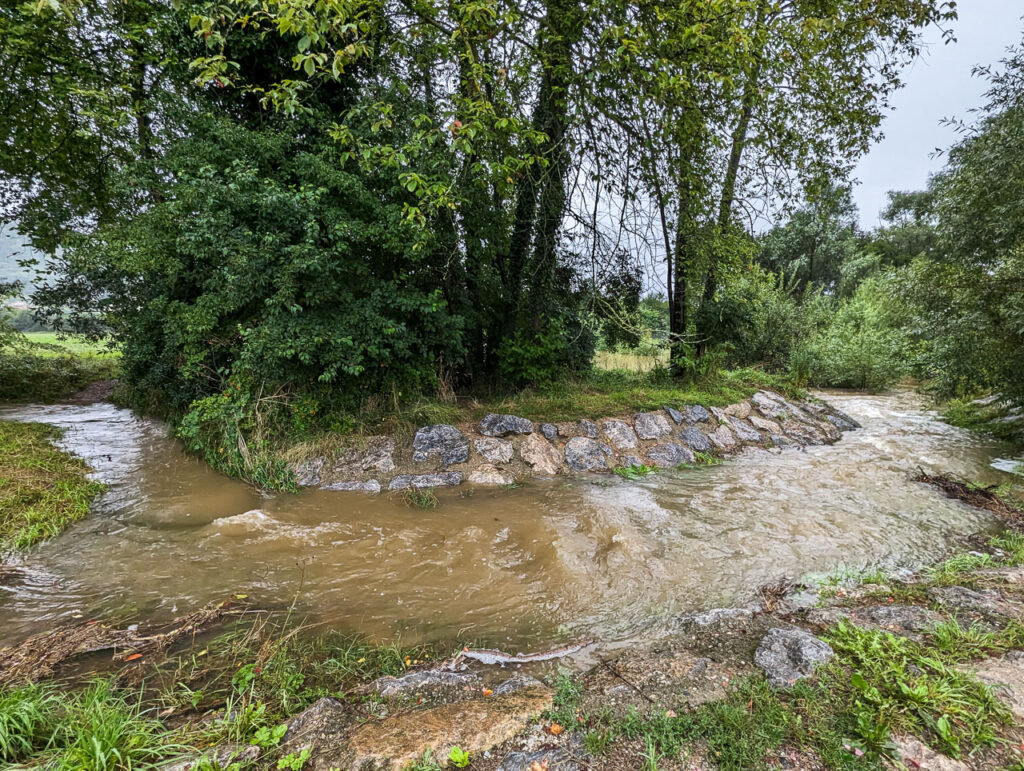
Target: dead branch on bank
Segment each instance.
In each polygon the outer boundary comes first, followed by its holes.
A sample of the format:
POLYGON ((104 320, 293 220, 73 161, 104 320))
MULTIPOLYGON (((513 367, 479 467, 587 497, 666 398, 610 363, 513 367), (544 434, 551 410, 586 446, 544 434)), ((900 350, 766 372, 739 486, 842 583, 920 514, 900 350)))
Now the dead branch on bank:
POLYGON ((140 632, 138 624, 122 629, 113 628, 98 621, 67 624, 29 638, 17 646, 0 649, 0 684, 18 681, 36 680, 51 674, 56 667, 80 655, 112 650, 114 661, 129 662, 142 661, 163 653, 178 641, 194 636, 203 629, 226 618, 251 612, 234 600, 211 605, 177 618, 171 622, 146 634, 140 632))
POLYGON ((917 482, 927 483, 939 489, 948 498, 959 500, 977 508, 989 511, 1015 524, 1020 525, 1024 519, 1024 511, 1011 505, 1001 498, 996 492, 997 486, 983 487, 956 479, 947 474, 931 475, 919 469, 919 474, 912 479, 917 482))

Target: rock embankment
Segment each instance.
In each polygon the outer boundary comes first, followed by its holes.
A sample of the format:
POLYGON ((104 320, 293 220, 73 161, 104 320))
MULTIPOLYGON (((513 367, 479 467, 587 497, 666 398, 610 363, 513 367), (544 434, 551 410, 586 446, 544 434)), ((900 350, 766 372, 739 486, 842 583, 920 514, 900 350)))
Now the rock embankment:
POLYGON ((425 426, 416 431, 411 443, 398 442, 391 436, 369 436, 345 446, 333 456, 321 455, 292 465, 300 486, 376 493, 385 490, 454 486, 467 482, 474 485, 507 485, 527 477, 552 477, 565 474, 610 471, 618 467, 645 466, 666 469, 696 462, 696 454, 727 455, 752 447, 768 448, 799 447, 836 442, 844 431, 860 427, 854 419, 818 400, 791 401, 776 393, 761 390, 745 401, 722 408, 695 405, 665 406, 662 410, 591 421, 537 423, 515 415, 489 414, 476 424, 459 426, 443 424, 425 426))

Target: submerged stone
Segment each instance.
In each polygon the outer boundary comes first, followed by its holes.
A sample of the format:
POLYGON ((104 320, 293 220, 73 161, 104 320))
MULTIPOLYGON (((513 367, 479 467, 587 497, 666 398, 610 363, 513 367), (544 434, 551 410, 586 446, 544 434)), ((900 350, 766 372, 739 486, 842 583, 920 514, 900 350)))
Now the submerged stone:
POLYGON ((767 632, 755 652, 754 661, 764 672, 770 682, 777 687, 787 687, 804 678, 811 676, 817 666, 828 662, 835 656, 832 648, 824 641, 801 629, 774 628, 767 632))
POLYGON ((574 437, 567 442, 565 449, 566 462, 572 470, 580 472, 604 469, 608 469, 607 457, 610 453, 607 448, 596 440, 585 437, 574 437))
POLYGON ((389 485, 389 490, 397 490, 409 488, 425 488, 460 485, 462 481, 462 474, 458 472, 441 472, 441 473, 418 475, 400 475, 393 478, 389 485))
POLYGON ((634 428, 637 435, 640 439, 657 439, 669 435, 672 429, 668 421, 665 416, 658 413, 639 413, 634 416, 634 428))
POLYGON ((326 771, 331 767, 361 769, 366 768, 399 770, 418 760, 428 751, 436 758, 447 758, 452 748, 457 746, 471 755, 476 756, 514 737, 538 715, 553 705, 553 692, 545 686, 538 685, 509 693, 492 695, 426 709, 402 711, 358 726, 345 741, 327 745, 313 757, 313 771, 326 771))
POLYGON ((685 445, 677 443, 663 443, 650 448, 647 452, 647 456, 650 462, 659 468, 673 468, 681 464, 692 464, 695 460, 694 453, 685 445))
POLYGON ((444 466, 467 462, 469 455, 469 441, 463 433, 454 426, 445 424, 436 424, 420 428, 416 433, 413 442, 413 460, 417 462, 427 461, 434 457, 438 457, 444 466))
POLYGON ((375 494, 381 492, 382 486, 378 480, 368 480, 364 481, 341 481, 322 486, 321 489, 335 491, 357 491, 375 494))
POLYGON ((480 422, 480 433, 486 436, 498 437, 516 434, 531 434, 534 430, 534 423, 524 418, 508 414, 495 414, 491 413, 484 417, 480 422))

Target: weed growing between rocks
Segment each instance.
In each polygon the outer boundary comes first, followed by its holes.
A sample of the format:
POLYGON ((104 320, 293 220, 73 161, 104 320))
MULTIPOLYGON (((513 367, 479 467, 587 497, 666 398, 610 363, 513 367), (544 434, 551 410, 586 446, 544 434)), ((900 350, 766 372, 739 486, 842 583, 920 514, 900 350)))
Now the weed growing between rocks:
POLYGON ((411 508, 426 510, 436 509, 439 504, 439 501, 432 488, 407 488, 404 492, 403 497, 405 504, 411 508))

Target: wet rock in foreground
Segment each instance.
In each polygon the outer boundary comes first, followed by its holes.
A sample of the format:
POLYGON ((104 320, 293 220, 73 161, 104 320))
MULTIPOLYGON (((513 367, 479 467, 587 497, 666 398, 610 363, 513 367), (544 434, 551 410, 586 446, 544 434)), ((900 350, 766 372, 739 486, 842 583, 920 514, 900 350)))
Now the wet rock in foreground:
POLYGON ((788 629, 776 628, 768 631, 755 652, 754 661, 764 672, 769 681, 777 687, 787 687, 804 678, 811 676, 818 665, 826 663, 834 657, 833 649, 824 641, 801 629, 794 628, 788 629))
POLYGON ((647 453, 648 460, 655 466, 659 468, 674 468, 682 464, 691 464, 696 460, 693 452, 686 446, 676 443, 663 443, 650 448, 647 453))
POLYGON ((326 771, 331 768, 348 768, 396 771, 417 760, 429 749, 434 758, 446 758, 453 747, 458 746, 472 755, 477 755, 516 736, 536 716, 553 705, 553 691, 545 686, 532 686, 525 689, 506 694, 495 694, 457 703, 450 703, 432 708, 406 711, 360 725, 351 732, 346 741, 325 747, 313 759, 309 768, 313 771, 326 771))

